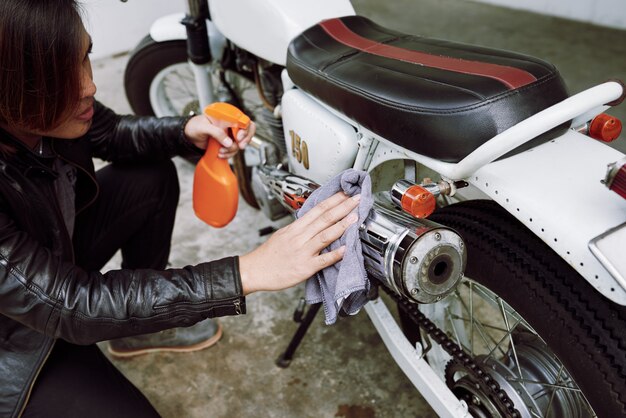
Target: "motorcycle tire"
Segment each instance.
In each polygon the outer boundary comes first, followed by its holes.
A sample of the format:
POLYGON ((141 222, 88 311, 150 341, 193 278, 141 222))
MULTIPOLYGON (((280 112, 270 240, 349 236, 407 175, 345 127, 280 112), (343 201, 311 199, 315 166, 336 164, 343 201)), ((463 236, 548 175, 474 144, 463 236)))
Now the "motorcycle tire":
MULTIPOLYGON (((511 341, 517 339, 517 352, 508 348, 508 363, 519 363, 508 368, 519 372, 522 377, 501 379, 501 387, 517 381, 533 387, 546 410, 533 409, 518 400, 514 405, 524 416, 560 418, 587 417, 626 417, 626 308, 607 300, 562 259, 511 215, 492 201, 469 201, 448 206, 435 212, 429 219, 455 229, 465 240, 468 256, 464 283, 474 284, 474 292, 490 296, 489 302, 511 310, 502 317, 519 318, 516 326, 507 330, 511 341), (539 385, 527 381, 529 374, 548 376, 557 364, 561 365, 555 382, 546 381, 539 385), (536 333, 534 338, 542 343, 532 343, 532 350, 518 344, 528 332, 521 332, 518 324, 525 324, 536 333), (561 379, 573 382, 574 389, 567 389, 561 379), (523 354, 534 350, 534 355, 523 354)), ((479 403, 488 399, 461 382, 466 373, 457 373, 458 380, 450 379, 454 372, 464 371, 457 365, 445 378, 456 394, 475 395, 466 399, 473 416, 507 416, 506 413, 495 413, 479 403)), ((490 365, 492 370, 504 370, 500 366, 504 360, 483 358, 477 360, 490 365)), ((439 315, 439 319, 429 318, 442 329, 447 320, 444 315, 439 315)), ((417 325, 413 323, 411 329, 405 328, 408 337, 415 339, 417 325)), ((411 322, 406 313, 401 313, 402 324, 406 328, 411 322)), ((452 340, 459 341, 459 333, 447 332, 452 340)), ((463 319, 463 324, 471 323, 473 328, 475 319, 463 319)), ((429 305, 421 305, 420 310, 426 314, 429 305)), ((431 308, 455 296, 451 295, 431 308)), ((498 351, 492 348, 494 358, 498 351)))
MULTIPOLYGON (((186 40, 180 40, 156 42, 147 34, 131 53, 124 75, 124 85, 127 99, 135 114, 140 115, 173 116, 186 116, 191 112, 200 113, 200 107, 192 72, 188 62, 186 40), (176 83, 172 83, 172 88, 168 90, 166 78, 170 74, 177 74, 176 83)), ((233 168, 237 178, 241 194, 245 201, 252 207, 258 209, 259 207, 253 193, 250 181, 251 171, 245 164, 243 153, 238 153, 233 158, 233 168)), ((199 156, 183 156, 194 164, 198 162, 199 156)), ((239 97, 233 97, 233 104, 241 108, 239 97)))
MULTIPOLYGON (((159 104, 151 102, 150 91, 157 75, 170 68, 187 63, 186 42, 183 40, 156 42, 147 34, 131 53, 124 74, 124 86, 127 99, 134 113, 138 115, 150 115, 165 116, 182 115, 182 109, 172 109, 168 112, 164 110, 159 112, 159 104)), ((189 86, 194 88, 188 100, 197 102, 197 96, 194 91, 196 86, 189 86)))

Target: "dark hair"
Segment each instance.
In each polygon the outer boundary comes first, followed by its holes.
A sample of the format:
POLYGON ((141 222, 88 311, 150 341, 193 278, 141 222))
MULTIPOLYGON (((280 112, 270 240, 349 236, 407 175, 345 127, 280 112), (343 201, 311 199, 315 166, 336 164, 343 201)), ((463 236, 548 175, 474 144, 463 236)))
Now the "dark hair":
POLYGON ((0 0, 0 120, 8 125, 40 131, 46 131, 57 127, 74 107, 78 105, 80 96, 81 31, 82 25, 78 5, 75 0, 0 0))

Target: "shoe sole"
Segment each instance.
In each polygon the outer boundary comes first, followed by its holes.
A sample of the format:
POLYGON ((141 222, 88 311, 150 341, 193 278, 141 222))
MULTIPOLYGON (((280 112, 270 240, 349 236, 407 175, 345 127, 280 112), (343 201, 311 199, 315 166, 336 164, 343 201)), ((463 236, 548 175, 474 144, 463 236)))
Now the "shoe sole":
POLYGON ((217 329, 215 334, 210 338, 202 342, 193 345, 174 347, 153 347, 129 351, 121 351, 112 349, 110 344, 107 345, 107 350, 110 355, 116 358, 128 358, 150 353, 167 352, 172 352, 181 353, 199 351, 210 347, 216 344, 222 338, 222 328, 221 324, 217 324, 217 329))

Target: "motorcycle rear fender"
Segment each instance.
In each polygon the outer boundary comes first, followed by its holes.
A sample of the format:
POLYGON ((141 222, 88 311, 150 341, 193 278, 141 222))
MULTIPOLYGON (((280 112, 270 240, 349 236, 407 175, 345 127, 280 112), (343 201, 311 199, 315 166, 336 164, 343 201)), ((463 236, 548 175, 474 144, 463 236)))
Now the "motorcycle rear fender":
POLYGON ((626 284, 621 277, 614 277, 591 252, 589 245, 595 238, 626 222, 626 200, 606 188, 601 182, 605 176, 607 165, 623 157, 623 153, 570 129, 562 136, 525 152, 487 165, 478 170, 468 179, 474 186, 497 202, 546 243, 602 294, 618 304, 626 305, 626 284))

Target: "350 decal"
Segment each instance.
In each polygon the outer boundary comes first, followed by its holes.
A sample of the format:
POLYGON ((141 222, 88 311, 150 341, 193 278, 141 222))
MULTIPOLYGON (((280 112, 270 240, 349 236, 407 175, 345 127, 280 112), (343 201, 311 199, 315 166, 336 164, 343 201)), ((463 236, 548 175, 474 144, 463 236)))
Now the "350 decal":
POLYGON ((300 163, 302 163, 305 169, 309 169, 309 160, 308 147, 306 142, 298 135, 291 129, 289 132, 291 139, 292 156, 300 163))

